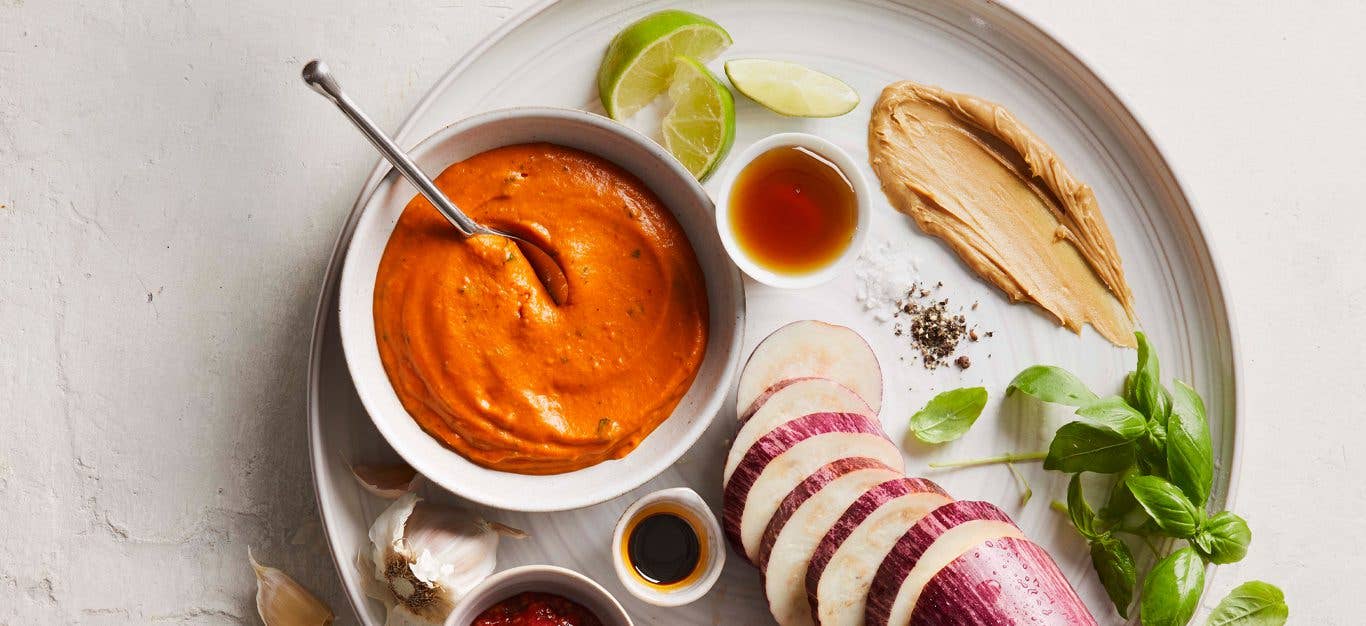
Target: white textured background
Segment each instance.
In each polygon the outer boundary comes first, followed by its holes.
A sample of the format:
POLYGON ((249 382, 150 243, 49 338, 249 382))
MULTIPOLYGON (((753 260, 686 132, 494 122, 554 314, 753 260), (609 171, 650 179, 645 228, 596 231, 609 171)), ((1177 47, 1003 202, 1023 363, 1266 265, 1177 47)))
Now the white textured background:
MULTIPOLYGON (((254 623, 246 548, 293 573, 351 620, 317 524, 305 448, 304 376, 313 309, 327 255, 361 181, 376 160, 368 145, 298 81, 298 68, 313 55, 326 57, 383 126, 393 128, 447 65, 529 0, 217 2, 0 0, 0 624, 254 623)), ((1366 3, 1162 2, 1127 3, 1032 0, 1016 4, 1077 51, 1129 101, 1183 178, 1225 269, 1245 361, 1245 456, 1237 507, 1256 532, 1248 560, 1217 570, 1216 596, 1247 578, 1263 578, 1285 588, 1297 624, 1361 624, 1361 581, 1366 579, 1366 338, 1366 37, 1366 3)))

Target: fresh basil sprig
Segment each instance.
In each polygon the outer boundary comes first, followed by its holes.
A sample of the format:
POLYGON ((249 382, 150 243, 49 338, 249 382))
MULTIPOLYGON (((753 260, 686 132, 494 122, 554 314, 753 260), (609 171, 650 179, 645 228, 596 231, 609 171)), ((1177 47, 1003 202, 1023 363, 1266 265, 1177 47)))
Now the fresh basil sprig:
POLYGON ((1186 626, 1197 609, 1200 596, 1203 590, 1205 564, 1194 550, 1188 547, 1172 553, 1153 566, 1144 582, 1140 610, 1142 626, 1186 626))
POLYGON ((1252 538, 1251 532, 1245 520, 1234 513, 1224 511, 1210 517, 1207 521, 1192 539, 1192 545, 1206 561, 1217 564, 1226 564, 1240 561, 1245 557, 1252 538))
MULTIPOLYGON (((1158 356, 1146 336, 1136 332, 1137 366, 1125 378, 1122 396, 1100 398, 1071 373, 1053 366, 1037 365, 1024 370, 1008 385, 1007 394, 1019 391, 1043 401, 1076 406, 1077 419, 1058 429, 1044 458, 1044 468, 1072 473, 1066 506, 1055 501, 1054 507, 1066 511, 1073 525, 1088 543, 1095 571, 1120 615, 1127 617, 1139 576, 1130 547, 1117 534, 1170 537, 1188 544, 1158 561, 1145 577, 1139 606, 1143 626, 1184 626, 1195 612, 1203 588, 1205 563, 1223 564, 1239 561, 1245 556, 1253 536, 1244 519, 1227 510, 1209 516, 1206 509, 1213 483, 1213 446, 1204 402, 1192 387, 1177 380, 1171 392, 1162 383, 1158 356), (1101 511, 1094 512, 1082 493, 1079 475, 1082 471, 1115 475, 1115 482, 1101 511)), ((1265 583, 1247 583, 1223 601, 1211 619, 1210 626, 1281 626, 1289 614, 1280 591, 1265 583)))
POLYGON ((1212 563, 1225 564, 1239 561, 1245 556, 1252 537, 1251 532, 1244 519, 1228 511, 1223 511, 1207 518, 1203 510, 1195 506, 1181 490, 1171 483, 1155 476, 1131 476, 1125 482, 1135 499, 1143 508, 1153 522, 1168 536, 1187 539, 1203 559, 1212 563))
POLYGON ((939 394, 929 401, 925 407, 913 415, 910 420, 910 427, 916 438, 923 442, 932 444, 941 443, 957 439, 967 432, 980 415, 986 404, 989 395, 984 387, 970 387, 950 390, 939 394))
POLYGON ((1207 622, 1207 626, 1283 626, 1288 619, 1289 610, 1281 590, 1271 584, 1255 580, 1244 583, 1236 588, 1217 605, 1207 622))

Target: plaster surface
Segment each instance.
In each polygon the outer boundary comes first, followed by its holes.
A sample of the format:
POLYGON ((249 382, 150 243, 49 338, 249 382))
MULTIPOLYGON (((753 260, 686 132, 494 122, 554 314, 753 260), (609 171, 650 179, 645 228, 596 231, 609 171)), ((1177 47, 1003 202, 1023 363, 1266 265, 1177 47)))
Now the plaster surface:
MULTIPOLYGON (((0 624, 255 623, 253 580, 245 550, 291 573, 353 622, 319 531, 305 447, 304 378, 313 309, 328 253, 355 194, 376 159, 370 147, 297 80, 303 61, 324 56, 382 126, 393 129, 445 67, 529 0, 208 2, 0 0, 0 624)), ((1244 579, 1266 579, 1285 588, 1295 624, 1358 624, 1359 599, 1346 587, 1366 577, 1363 541, 1366 379, 1366 219, 1362 148, 1366 143, 1366 40, 1359 36, 1366 5, 1347 2, 1277 3, 1155 1, 1138 3, 1020 0, 1014 4, 1080 53, 1133 106, 1183 179, 1225 270, 1245 361, 1245 458, 1237 504, 1256 534, 1246 561, 1219 569, 1207 607, 1244 579)))

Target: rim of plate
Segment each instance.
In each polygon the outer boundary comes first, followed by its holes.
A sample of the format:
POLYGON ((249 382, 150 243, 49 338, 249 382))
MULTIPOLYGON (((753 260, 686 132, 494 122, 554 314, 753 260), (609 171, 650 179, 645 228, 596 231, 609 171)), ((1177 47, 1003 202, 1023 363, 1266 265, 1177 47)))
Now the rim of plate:
MULTIPOLYGON (((712 310, 712 334, 716 334, 718 317, 729 317, 735 328, 728 338, 721 333, 710 339, 698 378, 702 378, 710 362, 719 375, 718 386, 703 393, 697 406, 680 415, 671 414, 668 420, 688 418, 686 427, 653 456, 634 456, 638 467, 620 468, 605 462, 571 472, 542 476, 512 473, 485 468, 458 455, 415 424, 401 404, 379 361, 374 342, 373 317, 367 313, 344 314, 345 303, 351 301, 352 310, 363 304, 352 297, 357 281, 374 284, 364 260, 361 267, 344 259, 339 279, 337 312, 344 357, 357 394, 372 423, 395 452, 430 481, 456 496, 495 508, 527 512, 550 512, 577 509, 608 501, 658 476, 691 449, 721 411, 740 361, 745 315, 744 289, 738 268, 722 266, 717 275, 708 274, 708 295, 725 294, 736 303, 733 309, 712 310), (480 476, 505 482, 511 481, 539 492, 563 494, 559 499, 530 499, 518 491, 502 491, 479 480, 480 476), (547 487, 545 481, 565 482, 570 484, 547 487), (603 481, 604 474, 619 479, 603 481)), ((677 195, 699 203, 703 220, 715 219, 709 196, 680 163, 649 138, 604 116, 576 109, 554 106, 513 106, 472 114, 440 128, 407 151, 419 163, 432 152, 439 151, 454 138, 485 126, 513 119, 548 120, 595 129, 605 136, 615 136, 649 153, 672 180, 684 181, 677 195)), ((381 166, 385 175, 366 196, 347 246, 347 255, 354 251, 357 231, 369 221, 383 218, 380 210, 395 193, 406 199, 407 192, 397 192, 393 186, 408 184, 395 171, 381 166)), ((704 233, 711 234, 715 227, 707 223, 704 233)), ((650 440, 648 436, 639 444, 643 449, 650 440)), ((615 462, 628 462, 630 455, 615 462)))
MULTIPOLYGON (((1244 403, 1243 374, 1238 326, 1234 311, 1228 305, 1223 266, 1214 244, 1206 235, 1205 219, 1200 209, 1191 202, 1181 175, 1172 166, 1160 144, 1148 130, 1142 118, 1081 53, 1055 35, 1053 30, 1032 19, 1014 6, 1014 0, 980 0, 981 5, 1002 11, 1026 30, 1031 30, 1062 54, 1061 62, 1099 88, 1102 100, 1107 99, 1119 106, 1118 119, 1130 122, 1137 144, 1155 156, 1171 179, 1172 190, 1188 209, 1195 227, 1208 254, 1218 308, 1228 329, 1228 346, 1233 388, 1231 413, 1232 445, 1228 488, 1225 497, 1227 507, 1233 508, 1241 487, 1240 477, 1245 436, 1238 423, 1238 415, 1244 403)), ((362 623, 368 623, 360 608, 367 600, 358 590, 355 572, 340 560, 335 530, 325 512, 331 508, 330 495, 317 488, 320 474, 319 462, 327 454, 321 447, 318 392, 324 339, 332 311, 329 305, 336 293, 340 266, 362 207, 388 169, 381 157, 363 183, 333 246, 316 304, 305 391, 310 463, 316 503, 335 568, 343 584, 343 594, 362 623)), ((508 18, 474 45, 435 81, 392 134, 396 141, 405 142, 419 118, 460 74, 506 35, 557 4, 562 0, 540 0, 508 18)), ((1206 591, 1213 585, 1214 576, 1207 576, 1206 591)))
MULTIPOLYGON (((1225 508, 1233 511, 1241 485, 1240 478, 1245 434, 1239 424, 1238 415, 1244 403, 1243 374, 1238 327, 1234 310, 1228 306, 1223 264, 1213 242, 1207 235, 1204 216, 1199 208, 1191 201, 1181 174, 1172 166, 1159 142, 1148 130, 1148 126, 1124 96, 1114 89, 1089 61, 1087 57, 1055 35, 1052 29, 1030 18, 1014 7, 1011 0, 991 0, 1001 8, 1033 29, 1075 61, 1078 70, 1087 75, 1102 91, 1105 96, 1113 99, 1120 108, 1118 119, 1128 118, 1141 148, 1148 149, 1172 180, 1172 190, 1190 213, 1194 227, 1207 252, 1218 304, 1228 330, 1229 339, 1228 346, 1232 375, 1233 399, 1229 413, 1232 417, 1227 426, 1233 432, 1230 459, 1225 460, 1230 465, 1228 486, 1225 495, 1225 508)), ((1206 578, 1204 590, 1208 591, 1213 585, 1219 569, 1214 563, 1206 563, 1206 578)))

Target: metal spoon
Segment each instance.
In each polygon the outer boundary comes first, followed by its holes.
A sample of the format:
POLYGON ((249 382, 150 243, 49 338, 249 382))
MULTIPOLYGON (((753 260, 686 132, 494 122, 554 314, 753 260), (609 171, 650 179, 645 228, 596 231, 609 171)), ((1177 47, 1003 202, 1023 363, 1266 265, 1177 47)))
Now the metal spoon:
POLYGON ((552 299, 558 305, 568 301, 568 282, 563 270, 550 254, 536 244, 520 236, 479 224, 469 217, 448 198, 402 149, 397 146, 343 91, 325 63, 316 59, 306 64, 302 71, 303 80, 314 90, 331 100, 393 166, 398 171, 420 191, 453 226, 466 237, 481 234, 497 235, 512 240, 522 252, 552 299))

